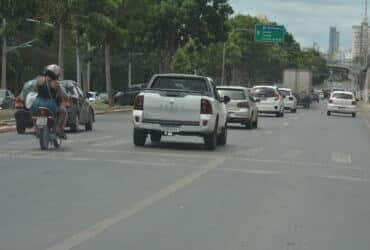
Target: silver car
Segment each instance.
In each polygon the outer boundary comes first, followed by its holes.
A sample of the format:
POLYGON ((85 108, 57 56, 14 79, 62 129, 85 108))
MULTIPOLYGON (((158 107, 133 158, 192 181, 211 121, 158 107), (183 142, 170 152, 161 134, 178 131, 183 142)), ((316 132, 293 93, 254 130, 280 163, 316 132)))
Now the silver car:
POLYGON ((226 96, 230 97, 230 101, 227 105, 227 112, 228 110, 227 121, 229 123, 240 123, 244 126, 249 129, 256 128, 258 127, 258 111, 255 99, 249 94, 249 90, 247 88, 239 86, 218 86, 217 90, 222 99, 225 95, 226 96))
POLYGON ((357 111, 357 102, 355 97, 353 93, 352 92, 344 91, 333 91, 331 95, 329 101, 327 105, 327 115, 329 116, 333 113, 352 114, 352 117, 356 117, 357 111))
POLYGON ((297 100, 295 96, 293 94, 291 89, 287 88, 279 88, 279 91, 280 93, 283 97, 284 107, 286 110, 290 110, 292 113, 296 113, 297 111, 297 100))

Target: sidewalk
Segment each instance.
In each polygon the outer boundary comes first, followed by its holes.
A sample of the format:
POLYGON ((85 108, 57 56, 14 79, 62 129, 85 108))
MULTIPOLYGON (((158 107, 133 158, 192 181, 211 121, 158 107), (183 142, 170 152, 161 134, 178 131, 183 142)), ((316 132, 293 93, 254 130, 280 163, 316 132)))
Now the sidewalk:
POLYGON ((360 113, 360 115, 365 121, 369 129, 370 129, 370 104, 366 104, 361 102, 361 103, 358 104, 359 109, 360 113))

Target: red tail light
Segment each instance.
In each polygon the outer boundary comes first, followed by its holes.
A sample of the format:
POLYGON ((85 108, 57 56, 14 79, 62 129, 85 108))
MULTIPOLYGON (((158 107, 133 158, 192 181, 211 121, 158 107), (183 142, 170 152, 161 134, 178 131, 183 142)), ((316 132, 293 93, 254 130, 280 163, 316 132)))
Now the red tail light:
POLYGON ((140 95, 141 96, 137 96, 134 101, 134 110, 143 110, 144 106, 144 96, 140 95))
POLYGON ((207 100, 206 99, 202 99, 201 102, 201 114, 213 114, 213 111, 211 103, 207 100))
POLYGON ((46 117, 51 117, 53 116, 49 111, 48 109, 44 108, 39 108, 37 114, 37 116, 46 117))
POLYGON ((331 99, 330 98, 329 103, 333 103, 333 100, 331 99))
POLYGON ((357 105, 357 102, 356 101, 352 101, 352 105, 357 105))

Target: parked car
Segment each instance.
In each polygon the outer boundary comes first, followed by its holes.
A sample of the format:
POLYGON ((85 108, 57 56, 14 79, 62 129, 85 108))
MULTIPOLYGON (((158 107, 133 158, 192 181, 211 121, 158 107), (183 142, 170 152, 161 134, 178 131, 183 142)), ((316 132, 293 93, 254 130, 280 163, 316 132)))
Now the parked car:
POLYGON ((129 105, 133 105, 135 98, 140 92, 143 89, 139 88, 133 88, 117 92, 114 96, 114 103, 117 105, 124 106, 129 105))
POLYGON ((333 91, 329 99, 329 101, 327 105, 327 115, 329 116, 333 113, 352 114, 352 117, 356 117, 357 111, 357 102, 355 97, 353 93, 348 91, 333 91))
POLYGON ((227 123, 240 123, 249 129, 256 128, 258 127, 258 111, 255 100, 252 96, 251 97, 247 88, 239 86, 221 86, 217 88, 218 92, 221 98, 223 98, 226 96, 230 97, 230 102, 226 105, 227 109, 227 123))
POLYGON ((97 94, 99 93, 92 91, 88 91, 90 92, 87 92, 88 101, 91 102, 95 102, 97 99, 97 94))
POLYGON ((78 131, 80 125, 84 126, 86 131, 91 131, 93 127, 93 123, 95 122, 94 110, 89 101, 87 97, 83 92, 80 87, 75 81, 69 80, 63 80, 65 81, 60 81, 61 85, 65 90, 69 98, 69 105, 67 108, 68 116, 67 127, 69 127, 72 132, 78 131))
POLYGON ((291 89, 287 88, 280 88, 278 89, 280 93, 283 97, 284 106, 285 110, 289 110, 293 113, 296 113, 297 109, 297 99, 293 94, 291 89))
POLYGON ((106 104, 110 103, 109 102, 108 94, 106 93, 99 93, 97 99, 98 97, 98 100, 106 104))
POLYGON ((15 98, 13 94, 10 90, 4 89, 0 89, 0 109, 2 109, 13 108, 15 103, 15 98))
MULTIPOLYGON (((76 82, 67 80, 65 81, 60 81, 63 90, 68 94, 70 99, 69 104, 67 108, 68 116, 67 126, 73 131, 77 131, 79 126, 80 125, 84 125, 86 130, 91 130, 93 123, 95 120, 94 113, 93 109, 84 95, 81 89, 76 82)), ((32 115, 30 111, 33 102, 37 95, 37 87, 36 80, 32 80, 25 83, 19 96, 16 98, 15 105, 16 110, 15 115, 17 134, 24 134, 26 128, 33 128, 34 124, 32 119, 32 115)))
POLYGON ((160 74, 152 77, 147 89, 141 92, 135 99, 133 111, 133 122, 134 126, 133 141, 136 146, 144 146, 148 135, 153 142, 159 142, 162 136, 172 136, 176 135, 191 136, 198 136, 203 137, 205 146, 209 150, 214 150, 217 145, 226 145, 227 139, 227 112, 225 104, 231 99, 226 96, 221 100, 213 80, 207 77, 191 75, 169 74, 160 74))
POLYGON ((256 86, 251 90, 251 94, 255 99, 257 102, 258 113, 276 114, 277 117, 283 117, 284 115, 284 105, 283 98, 279 92, 278 93, 278 88, 274 86, 267 86, 261 85, 263 86, 256 86))

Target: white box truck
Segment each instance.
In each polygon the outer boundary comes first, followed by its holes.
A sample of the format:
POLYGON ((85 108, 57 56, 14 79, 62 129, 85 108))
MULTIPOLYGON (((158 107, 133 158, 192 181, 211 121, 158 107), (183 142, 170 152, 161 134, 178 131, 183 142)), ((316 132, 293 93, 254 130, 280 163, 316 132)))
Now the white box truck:
POLYGON ((284 69, 283 79, 283 83, 284 87, 289 88, 290 88, 297 99, 297 105, 301 105, 305 108, 309 108, 312 100, 311 101, 312 85, 312 73, 310 70, 300 69, 286 69, 285 71, 284 69))

